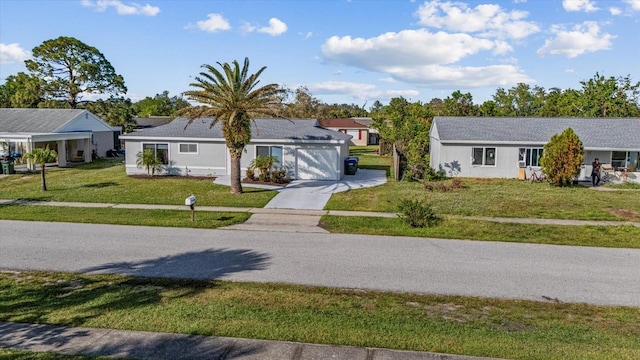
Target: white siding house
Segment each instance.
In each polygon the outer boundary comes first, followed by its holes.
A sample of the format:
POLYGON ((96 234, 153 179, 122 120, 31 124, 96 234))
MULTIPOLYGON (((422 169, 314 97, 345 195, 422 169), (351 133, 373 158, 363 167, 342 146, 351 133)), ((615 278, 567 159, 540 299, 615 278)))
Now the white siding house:
POLYGON ((31 109, 1 108, 0 113, 0 142, 8 144, 10 153, 17 152, 23 154, 29 152, 35 148, 43 148, 48 146, 59 154, 57 161, 59 166, 66 166, 70 161, 91 162, 93 150, 100 157, 106 156, 107 151, 113 149, 117 144, 117 137, 121 129, 110 126, 89 111, 78 109, 31 109))
POLYGON ((448 176, 491 178, 519 178, 523 171, 527 177, 534 171, 541 170, 539 160, 543 153, 543 148, 553 135, 562 133, 566 128, 572 128, 582 141, 585 150, 584 165, 578 180, 588 180, 591 172, 591 162, 598 157, 601 163, 610 164, 623 177, 632 181, 640 181, 640 118, 534 118, 480 117, 435 117, 430 131, 430 166, 437 170, 444 170, 448 176))
MULTIPOLYGON (((344 173, 344 160, 349 156, 349 143, 351 136, 320 127, 315 119, 256 119, 252 127, 252 140, 246 147, 241 159, 241 168, 243 172, 258 155, 272 155, 279 159, 279 165, 287 169, 287 176, 295 179, 340 180, 344 173)), ((140 130, 120 137, 125 141, 126 169, 127 174, 146 174, 145 170, 136 166, 136 155, 145 149, 153 149, 164 163, 162 173, 170 175, 217 176, 230 174, 230 159, 220 124, 210 127, 211 118, 198 119, 187 125, 187 118, 178 118, 166 125, 140 130)))

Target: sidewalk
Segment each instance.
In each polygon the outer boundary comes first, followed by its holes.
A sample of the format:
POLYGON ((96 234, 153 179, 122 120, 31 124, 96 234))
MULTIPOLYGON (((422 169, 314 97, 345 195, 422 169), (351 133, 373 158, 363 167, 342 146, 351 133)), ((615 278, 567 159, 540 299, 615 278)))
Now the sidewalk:
MULTIPOLYGON (((227 227, 223 229, 267 231, 277 229, 277 231, 310 232, 327 233, 317 225, 322 215, 345 216, 380 217, 392 218, 397 217, 396 213, 354 211, 326 210, 311 210, 268 208, 234 207, 196 206, 196 211, 231 212, 247 212, 254 214, 244 223, 227 227)), ((640 227, 640 222, 622 221, 569 220, 563 219, 517 218, 444 215, 448 218, 458 219, 488 221, 504 223, 513 223, 547 225, 578 226, 614 226, 627 225, 640 227)), ((119 204, 113 203, 93 203, 71 202, 39 201, 16 200, 0 199, 0 205, 13 204, 35 206, 88 207, 142 209, 157 209, 190 211, 189 207, 182 205, 119 204)))
POLYGON ((90 328, 79 328, 4 322, 0 322, 0 348, 38 352, 52 352, 64 354, 78 354, 96 356, 123 357, 133 359, 150 359, 165 360, 182 359, 223 360, 227 359, 248 360, 302 360, 306 359, 365 360, 468 360, 490 359, 485 358, 422 352, 404 351, 360 347, 321 345, 302 343, 206 336, 90 328))

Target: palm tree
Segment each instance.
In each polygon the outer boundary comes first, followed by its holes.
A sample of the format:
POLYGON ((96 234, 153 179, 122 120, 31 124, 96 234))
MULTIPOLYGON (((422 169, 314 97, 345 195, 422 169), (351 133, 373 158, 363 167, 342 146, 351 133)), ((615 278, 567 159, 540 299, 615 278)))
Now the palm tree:
POLYGON ((155 154, 154 150, 150 149, 145 150, 137 153, 136 155, 137 159, 136 163, 139 168, 143 167, 147 170, 148 176, 152 177, 156 171, 159 171, 162 167, 162 162, 155 154))
POLYGON ((45 174, 45 169, 46 163, 54 162, 58 156, 56 151, 49 148, 48 144, 45 148, 36 148, 29 152, 23 155, 23 159, 31 162, 36 164, 40 164, 41 174, 41 191, 47 191, 46 181, 45 174))
POLYGON ((217 123, 221 125, 231 160, 230 178, 231 182, 230 192, 235 194, 242 193, 240 166, 241 157, 245 146, 251 141, 251 122, 258 117, 280 117, 278 109, 281 102, 279 96, 285 92, 278 84, 269 84, 262 87, 256 88, 259 82, 258 78, 267 67, 262 67, 254 74, 249 75, 249 59, 245 58, 242 69, 236 59, 232 64, 217 62, 222 71, 210 65, 201 65, 208 72, 201 72, 190 86, 196 89, 183 93, 189 99, 200 103, 204 106, 196 106, 185 109, 180 113, 189 119, 189 124, 197 118, 206 117, 212 117, 211 128, 217 123))

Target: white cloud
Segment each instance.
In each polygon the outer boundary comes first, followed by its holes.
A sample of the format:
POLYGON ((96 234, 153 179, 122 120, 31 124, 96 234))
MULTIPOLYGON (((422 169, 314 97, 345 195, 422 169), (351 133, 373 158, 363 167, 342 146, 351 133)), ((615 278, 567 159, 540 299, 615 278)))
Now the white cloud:
POLYGON ((610 14, 616 16, 621 14, 623 12, 618 8, 614 7, 610 7, 609 10, 610 14))
POLYGON ((547 39, 542 47, 536 51, 539 56, 549 55, 562 55, 571 58, 581 55, 588 52, 610 49, 612 44, 612 40, 617 37, 607 33, 600 33, 600 28, 596 22, 586 21, 581 24, 575 25, 572 30, 567 30, 562 26, 554 25, 550 31, 556 36, 551 39, 547 39))
MULTIPOLYGON (((219 14, 212 13, 207 15, 208 20, 197 21, 195 27, 201 30, 212 33, 221 30, 228 30, 231 28, 229 22, 225 19, 219 14)), ((187 28, 192 28, 194 25, 188 25, 187 28)))
POLYGON ((106 11, 107 8, 111 7, 115 8, 117 13, 120 15, 135 15, 156 16, 160 11, 160 7, 152 6, 148 4, 142 5, 136 3, 132 3, 128 5, 124 4, 118 0, 99 0, 95 1, 87 0, 82 0, 81 2, 82 6, 87 7, 95 8, 97 11, 102 12, 106 11))
POLYGON ((640 11, 640 0, 625 0, 623 1, 630 5, 632 9, 636 11, 640 11))
POLYGON ((400 81, 414 84, 431 88, 442 88, 447 89, 452 88, 467 87, 471 88, 476 87, 505 86, 521 83, 531 83, 536 82, 521 71, 517 66, 509 65, 494 65, 473 67, 429 65, 412 68, 406 68, 392 74, 392 76, 400 81))
POLYGON ((476 38, 466 34, 432 33, 424 29, 418 30, 407 30, 396 33, 388 33, 369 39, 333 36, 322 45, 322 53, 326 61, 348 65, 367 70, 387 74, 396 81, 431 87, 451 88, 460 87, 503 86, 520 82, 533 82, 529 77, 520 72, 518 67, 511 65, 497 65, 474 67, 465 67, 448 65, 481 51, 493 51, 499 53, 509 50, 509 45, 503 42, 476 38))
POLYGON ((268 34, 272 36, 278 36, 286 32, 287 30, 287 25, 283 22, 280 20, 276 18, 271 18, 269 21, 269 26, 267 27, 263 27, 257 30, 259 32, 268 34))
POLYGON ((395 68, 428 64, 454 63, 467 56, 483 51, 493 50, 497 48, 497 44, 491 40, 475 38, 466 34, 450 34, 443 32, 432 33, 424 29, 406 30, 397 33, 393 32, 386 33, 373 38, 353 38, 349 36, 340 37, 334 36, 328 39, 322 46, 321 50, 325 60, 351 65, 369 70, 385 72, 391 71, 395 68))
POLYGON ((594 1, 590 0, 563 0, 563 7, 566 11, 571 12, 576 12, 580 11, 589 12, 593 12, 599 10, 595 5, 594 1))
POLYGON ((508 11, 496 4, 482 4, 471 9, 467 4, 458 2, 442 2, 438 0, 427 1, 420 6, 416 13, 419 19, 419 24, 426 26, 458 32, 471 33, 478 33, 478 36, 515 39, 521 39, 540 31, 539 27, 533 22, 524 21, 530 13, 523 11, 508 11))
POLYGON ((24 61, 30 58, 31 56, 29 52, 21 48, 18 43, 14 43, 8 44, 0 43, 0 64, 4 64, 19 63, 24 61))

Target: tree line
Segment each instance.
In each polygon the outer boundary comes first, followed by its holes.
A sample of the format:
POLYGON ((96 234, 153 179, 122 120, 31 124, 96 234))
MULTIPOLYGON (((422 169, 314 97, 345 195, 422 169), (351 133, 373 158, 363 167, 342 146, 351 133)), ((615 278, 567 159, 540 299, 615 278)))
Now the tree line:
MULTIPOLYGON (((281 85, 277 100, 272 105, 280 116, 292 118, 335 118, 392 116, 389 120, 398 116, 399 107, 407 107, 407 120, 419 124, 435 116, 507 116, 530 117, 640 117, 640 82, 633 83, 630 76, 606 77, 597 73, 590 79, 580 81, 580 89, 544 88, 521 83, 509 89, 498 88, 492 98, 479 104, 474 103, 471 93, 458 90, 443 99, 434 98, 427 102, 410 102, 403 98, 393 98, 387 106, 376 100, 367 110, 364 105, 346 104, 327 104, 315 98, 305 86, 292 90, 281 85)), ((177 116, 181 110, 192 105, 180 95, 170 96, 168 90, 135 102, 125 97, 127 90, 124 79, 98 49, 72 37, 61 36, 55 39, 47 40, 32 50, 33 57, 24 62, 28 71, 8 76, 0 87, 0 107, 31 108, 84 108, 96 114, 112 125, 123 126, 127 132, 134 126, 133 117, 162 116, 177 116), (98 94, 109 98, 91 101, 82 98, 90 94, 98 94)))

